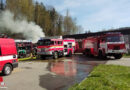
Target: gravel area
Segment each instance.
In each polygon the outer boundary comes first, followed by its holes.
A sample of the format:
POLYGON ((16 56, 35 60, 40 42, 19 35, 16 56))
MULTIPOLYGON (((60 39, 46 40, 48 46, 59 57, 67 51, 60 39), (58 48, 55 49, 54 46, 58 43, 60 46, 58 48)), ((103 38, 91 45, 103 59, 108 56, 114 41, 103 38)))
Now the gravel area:
POLYGON ((123 59, 115 60, 110 60, 106 62, 106 64, 110 64, 119 65, 126 66, 130 66, 130 58, 121 58, 123 59))

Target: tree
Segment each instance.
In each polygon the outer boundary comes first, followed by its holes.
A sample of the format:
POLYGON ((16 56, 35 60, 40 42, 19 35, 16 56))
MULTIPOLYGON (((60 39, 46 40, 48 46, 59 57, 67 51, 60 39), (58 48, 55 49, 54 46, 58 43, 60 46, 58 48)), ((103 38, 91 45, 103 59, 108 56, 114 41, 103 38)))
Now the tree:
POLYGON ((69 17, 69 13, 68 9, 65 17, 61 15, 56 11, 54 7, 50 6, 49 7, 45 7, 43 3, 35 2, 33 1, 35 0, 6 0, 6 9, 7 9, 14 13, 14 19, 18 19, 17 18, 21 19, 25 18, 29 21, 33 21, 41 27, 46 36, 53 36, 69 34, 73 34, 77 33, 80 28, 79 27, 76 23, 76 19, 73 19, 70 15, 69 17))
POLYGON ((82 26, 78 25, 80 26, 77 26, 77 34, 81 34, 82 31, 83 33, 83 29, 82 26))
POLYGON ((27 17, 25 18, 29 21, 34 21, 34 16, 33 11, 34 13, 34 8, 33 1, 31 0, 6 0, 6 9, 7 9, 14 13, 15 17, 13 18, 19 18, 17 17, 22 16, 27 17))
POLYGON ((64 34, 70 35, 71 34, 75 34, 77 32, 77 28, 78 28, 76 24, 76 19, 72 19, 69 15, 69 11, 67 10, 66 16, 64 18, 64 34))
POLYGON ((57 25, 57 31, 56 35, 60 36, 61 35, 63 34, 62 25, 63 27, 63 20, 62 16, 59 16, 58 22, 57 25))
POLYGON ((91 30, 88 30, 84 33, 91 33, 91 30))

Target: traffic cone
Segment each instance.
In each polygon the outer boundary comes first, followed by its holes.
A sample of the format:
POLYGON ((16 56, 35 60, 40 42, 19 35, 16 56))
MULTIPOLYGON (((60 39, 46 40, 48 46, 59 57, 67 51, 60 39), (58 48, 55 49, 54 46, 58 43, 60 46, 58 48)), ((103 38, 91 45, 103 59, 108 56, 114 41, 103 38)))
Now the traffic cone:
POLYGON ((5 85, 4 80, 3 82, 3 77, 0 76, 0 88, 6 88, 5 85))

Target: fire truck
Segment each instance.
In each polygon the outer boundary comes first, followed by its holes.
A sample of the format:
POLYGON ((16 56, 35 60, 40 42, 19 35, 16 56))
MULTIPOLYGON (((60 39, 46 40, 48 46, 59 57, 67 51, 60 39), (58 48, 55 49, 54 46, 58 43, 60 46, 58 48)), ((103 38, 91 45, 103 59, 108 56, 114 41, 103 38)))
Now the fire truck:
POLYGON ((16 45, 18 54, 18 58, 22 58, 31 56, 33 44, 32 43, 30 40, 15 40, 16 45))
POLYGON ((123 36, 121 33, 116 32, 114 33, 107 33, 100 36, 89 37, 83 40, 82 44, 83 46, 83 54, 90 56, 98 56, 100 58, 104 58, 104 59, 108 56, 114 56, 116 60, 117 59, 120 59, 125 52, 126 54, 126 49, 123 36))
POLYGON ((75 39, 67 38, 66 37, 63 41, 64 49, 64 55, 67 56, 72 56, 72 55, 75 51, 76 46, 75 48, 76 44, 75 39))
POLYGON ((0 73, 1 71, 4 75, 8 75, 11 74, 12 70, 17 67, 18 67, 17 52, 15 42, 13 39, 5 38, 0 38, 0 73))
POLYGON ((37 58, 45 58, 47 56, 53 56, 54 59, 56 59, 60 56, 63 56, 64 54, 63 50, 64 50, 63 44, 63 40, 60 38, 54 39, 47 37, 49 38, 45 37, 47 38, 42 38, 38 41, 37 46, 37 58))
POLYGON ((41 58, 45 58, 47 56, 53 56, 54 59, 57 59, 58 57, 67 56, 71 56, 73 54, 75 46, 75 40, 73 39, 62 39, 62 37, 45 37, 47 38, 43 38, 38 41, 37 46, 37 57, 39 58, 43 57, 41 58))

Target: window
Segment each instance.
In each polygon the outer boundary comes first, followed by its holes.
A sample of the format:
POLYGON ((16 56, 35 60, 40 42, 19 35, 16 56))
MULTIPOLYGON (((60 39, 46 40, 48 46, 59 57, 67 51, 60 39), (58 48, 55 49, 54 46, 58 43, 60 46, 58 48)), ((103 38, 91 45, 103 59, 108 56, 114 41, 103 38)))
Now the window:
POLYGON ((62 41, 60 41, 60 44, 62 44, 62 41))
POLYGON ((123 36, 108 36, 107 38, 107 42, 123 42, 124 40, 123 36))
POLYGON ((72 43, 68 43, 70 49, 71 47, 72 49, 72 43))
POLYGON ((67 48, 67 45, 64 45, 64 48, 67 48))
POLYGON ((54 41, 51 41, 51 45, 54 45, 54 41))
POLYGON ((57 41, 53 41, 55 42, 55 45, 57 45, 57 41))
POLYGON ((46 46, 51 44, 52 43, 51 40, 45 39, 47 40, 39 40, 38 43, 39 46, 46 46))
POLYGON ((60 44, 60 41, 58 41, 58 44, 60 44))
POLYGON ((58 44, 61 45, 62 43, 62 41, 58 41, 58 44))

